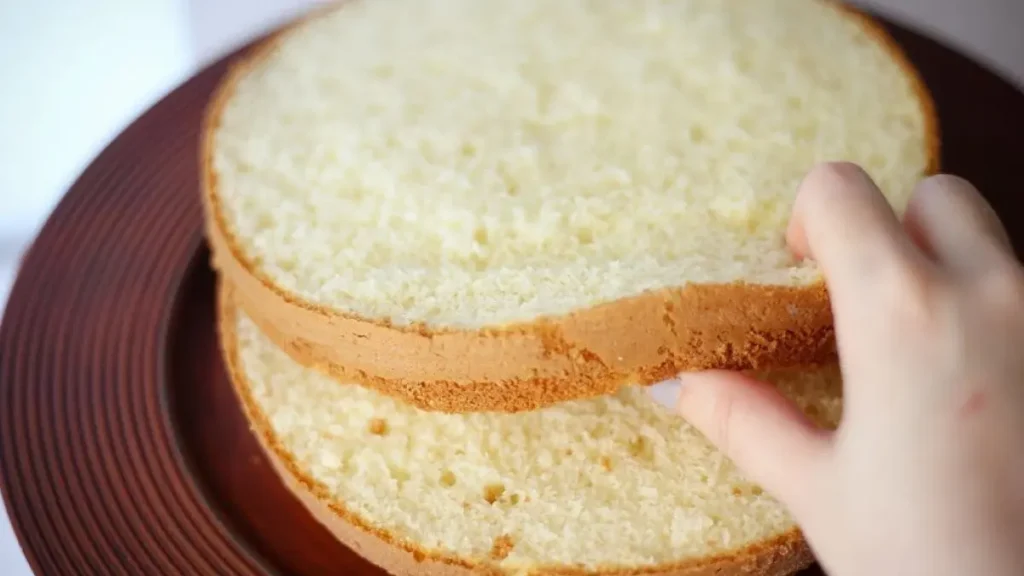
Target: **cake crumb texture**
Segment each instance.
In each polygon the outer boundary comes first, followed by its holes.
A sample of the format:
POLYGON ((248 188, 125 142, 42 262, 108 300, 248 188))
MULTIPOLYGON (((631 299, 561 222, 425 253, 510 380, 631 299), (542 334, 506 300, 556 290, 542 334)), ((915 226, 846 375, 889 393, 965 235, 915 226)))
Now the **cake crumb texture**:
POLYGON ((664 288, 743 283, 764 286, 808 286, 821 280, 815 265, 795 260, 785 247, 783 233, 799 179, 818 161, 848 160, 865 166, 897 211, 903 211, 914 183, 937 162, 937 133, 931 103, 913 71, 880 30, 843 8, 812 0, 677 0, 599 1, 353 0, 288 29, 255 56, 233 80, 210 124, 207 161, 215 218, 239 259, 273 286, 306 304, 391 325, 473 330, 554 317, 664 288))
MULTIPOLYGON (((767 542, 800 541, 792 520, 781 504, 747 479, 696 430, 649 399, 640 387, 626 386, 611 396, 563 403, 532 412, 448 414, 420 410, 359 385, 343 385, 298 364, 277 348, 244 313, 224 304, 221 333, 236 385, 276 456, 285 460, 320 500, 334 506, 334 517, 386 536, 393 547, 414 551, 422 558, 453 558, 467 565, 490 566, 500 574, 556 573, 558 569, 616 573, 659 572, 713 558, 727 558, 763 546, 764 562, 773 555, 767 542), (387 421, 387 435, 374 434, 375 422, 387 421)), ((820 425, 834 427, 841 414, 841 381, 836 367, 804 372, 789 371, 765 375, 820 425)))

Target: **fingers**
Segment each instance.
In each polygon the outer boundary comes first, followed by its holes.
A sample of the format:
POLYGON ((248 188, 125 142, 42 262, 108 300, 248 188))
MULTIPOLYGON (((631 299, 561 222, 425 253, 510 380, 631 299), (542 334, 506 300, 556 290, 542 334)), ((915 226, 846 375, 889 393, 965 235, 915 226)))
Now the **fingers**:
POLYGON ((683 375, 678 380, 651 386, 650 393, 657 401, 674 409, 703 434, 753 480, 793 508, 799 508, 801 500, 810 497, 809 484, 816 475, 815 471, 830 447, 831 433, 818 428, 772 386, 740 373, 724 371, 710 371, 683 375))
POLYGON ((787 240, 792 250, 799 255, 815 260, 823 272, 834 302, 845 300, 848 294, 855 296, 860 293, 862 287, 876 283, 879 274, 912 265, 921 257, 906 234, 900 221, 885 198, 864 171, 855 165, 846 163, 828 163, 815 167, 801 183, 787 232, 787 240))
POLYGON ((907 232, 920 248, 942 265, 957 272, 972 275, 981 270, 1010 261, 1013 257, 1012 247, 1007 233, 995 212, 974 186, 960 178, 948 175, 940 175, 923 180, 916 188, 904 217, 904 226, 907 232))

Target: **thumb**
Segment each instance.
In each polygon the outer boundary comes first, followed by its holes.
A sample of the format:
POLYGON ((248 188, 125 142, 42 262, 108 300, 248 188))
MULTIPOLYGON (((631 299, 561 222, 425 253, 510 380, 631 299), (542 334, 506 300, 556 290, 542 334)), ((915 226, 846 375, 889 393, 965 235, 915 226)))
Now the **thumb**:
POLYGON ((725 371, 707 371, 681 374, 677 379, 653 385, 649 390, 653 399, 677 412, 702 433, 727 456, 752 480, 794 509, 810 497, 812 484, 830 447, 831 432, 817 427, 792 403, 773 386, 742 373, 725 371))

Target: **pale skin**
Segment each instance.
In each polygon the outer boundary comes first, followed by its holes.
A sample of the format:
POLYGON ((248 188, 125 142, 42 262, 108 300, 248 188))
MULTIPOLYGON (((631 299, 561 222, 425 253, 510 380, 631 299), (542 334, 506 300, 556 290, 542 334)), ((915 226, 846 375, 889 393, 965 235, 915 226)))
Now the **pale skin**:
POLYGON ((816 166, 801 184, 787 234, 788 245, 799 256, 813 259, 822 269, 831 298, 844 385, 844 418, 835 432, 818 429, 768 385, 737 373, 716 371, 682 375, 674 408, 732 459, 738 467, 788 507, 826 572, 833 576, 890 575, 909 576, 1024 575, 1024 273, 993 210, 969 182, 950 176, 935 176, 920 182, 902 219, 896 216, 867 175, 854 165, 838 163, 816 166))

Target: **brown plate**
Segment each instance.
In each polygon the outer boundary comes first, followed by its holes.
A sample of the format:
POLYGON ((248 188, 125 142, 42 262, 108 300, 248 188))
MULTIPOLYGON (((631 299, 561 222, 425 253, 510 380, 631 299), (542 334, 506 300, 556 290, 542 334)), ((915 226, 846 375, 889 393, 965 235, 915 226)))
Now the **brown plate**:
MULTIPOLYGON (((0 333, 0 474, 6 506, 31 566, 40 574, 236 574, 365 575, 381 573, 336 542, 286 492, 273 475, 241 415, 219 357, 213 325, 214 280, 202 236, 197 170, 197 139, 201 112, 229 59, 213 65, 170 94, 128 128, 87 168, 53 213, 27 255, 10 296, 0 333)), ((985 191, 1011 231, 1018 253, 1024 244, 1024 212, 1020 208, 1021 183, 1014 167, 1024 156, 1024 95, 981 66, 925 37, 900 27, 889 26, 933 91, 941 118, 944 169, 969 178, 985 191)))

